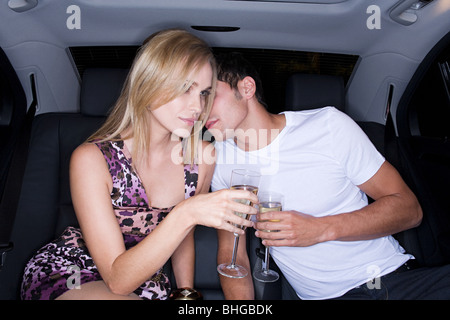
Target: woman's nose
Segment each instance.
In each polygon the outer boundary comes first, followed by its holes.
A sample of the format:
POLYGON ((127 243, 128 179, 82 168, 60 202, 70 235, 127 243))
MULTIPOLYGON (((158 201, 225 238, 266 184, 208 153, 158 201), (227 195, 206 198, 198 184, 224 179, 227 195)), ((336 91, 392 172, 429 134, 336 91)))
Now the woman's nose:
POLYGON ((197 98, 191 99, 190 105, 190 109, 193 114, 198 117, 202 112, 204 108, 204 100, 201 96, 200 98, 197 98))

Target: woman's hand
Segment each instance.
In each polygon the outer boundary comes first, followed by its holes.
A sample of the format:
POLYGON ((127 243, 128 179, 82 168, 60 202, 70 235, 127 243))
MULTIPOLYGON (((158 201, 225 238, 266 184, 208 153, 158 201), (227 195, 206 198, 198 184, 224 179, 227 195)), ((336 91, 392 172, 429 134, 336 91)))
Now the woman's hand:
POLYGON ((249 191, 243 190, 236 190, 224 189, 218 191, 209 193, 196 195, 187 199, 176 206, 176 210, 184 210, 190 214, 193 219, 193 225, 197 224, 224 230, 240 234, 244 234, 243 230, 233 225, 234 224, 249 227, 253 226, 252 222, 235 214, 237 212, 247 215, 249 214, 253 215, 257 213, 257 209, 252 206, 237 202, 235 199, 244 199, 249 201, 253 204, 258 203, 258 199, 256 195, 249 191))

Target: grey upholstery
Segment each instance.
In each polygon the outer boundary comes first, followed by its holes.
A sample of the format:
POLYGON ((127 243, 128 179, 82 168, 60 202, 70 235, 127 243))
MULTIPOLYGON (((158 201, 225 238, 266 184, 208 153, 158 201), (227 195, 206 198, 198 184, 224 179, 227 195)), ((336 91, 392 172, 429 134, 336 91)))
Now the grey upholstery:
MULTIPOLYGON (((295 111, 314 109, 332 105, 341 111, 345 112, 345 90, 343 78, 339 76, 297 73, 290 76, 286 84, 285 103, 286 110, 295 111)), ((357 121, 358 124, 366 134, 381 154, 385 155, 384 136, 384 125, 378 123, 367 121, 357 121)))
POLYGON ((123 85, 130 69, 93 68, 89 68, 84 71, 80 97, 80 109, 82 114, 86 116, 106 116, 111 107, 113 106, 120 94, 123 85))
POLYGON ((342 77, 338 76, 327 75, 307 74, 297 73, 290 76, 286 85, 286 93, 285 97, 286 101, 285 106, 286 110, 296 111, 312 109, 328 106, 333 106, 342 111, 344 110, 345 104, 345 98, 344 81, 342 77))

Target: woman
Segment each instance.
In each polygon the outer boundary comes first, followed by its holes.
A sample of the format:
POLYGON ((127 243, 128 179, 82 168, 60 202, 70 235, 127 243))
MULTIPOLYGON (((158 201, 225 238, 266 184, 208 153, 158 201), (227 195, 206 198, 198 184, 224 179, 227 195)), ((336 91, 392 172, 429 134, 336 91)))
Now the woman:
POLYGON ((194 247, 193 228, 198 224, 240 233, 243 232, 228 222, 250 226, 250 222, 235 215, 234 211, 256 213, 256 209, 234 202, 234 198, 245 198, 254 202, 258 200, 250 192, 233 190, 208 193, 214 167, 213 161, 201 161, 203 156, 198 150, 205 150, 205 143, 195 143, 200 129, 193 130, 195 122, 206 120, 212 104, 216 76, 214 58, 206 43, 184 30, 166 30, 155 34, 146 40, 136 56, 120 97, 104 125, 72 154, 70 172, 72 198, 80 229, 68 227, 60 238, 40 249, 27 265, 22 286, 22 298, 30 299, 166 299, 171 290, 169 280, 161 269, 170 257, 178 287, 193 287, 194 261, 194 247), (80 282, 79 289, 69 290, 74 280, 80 282), (73 279, 76 271, 80 279, 73 279), (182 154, 187 164, 180 160, 182 154))

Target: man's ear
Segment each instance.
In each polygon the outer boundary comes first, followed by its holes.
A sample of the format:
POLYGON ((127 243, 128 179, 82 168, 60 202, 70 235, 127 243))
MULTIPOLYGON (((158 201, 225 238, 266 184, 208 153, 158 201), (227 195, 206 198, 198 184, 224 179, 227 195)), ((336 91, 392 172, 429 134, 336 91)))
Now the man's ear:
POLYGON ((243 80, 239 81, 238 86, 239 91, 242 96, 247 99, 248 99, 252 98, 255 94, 256 90, 256 84, 253 78, 249 76, 246 76, 243 80))

